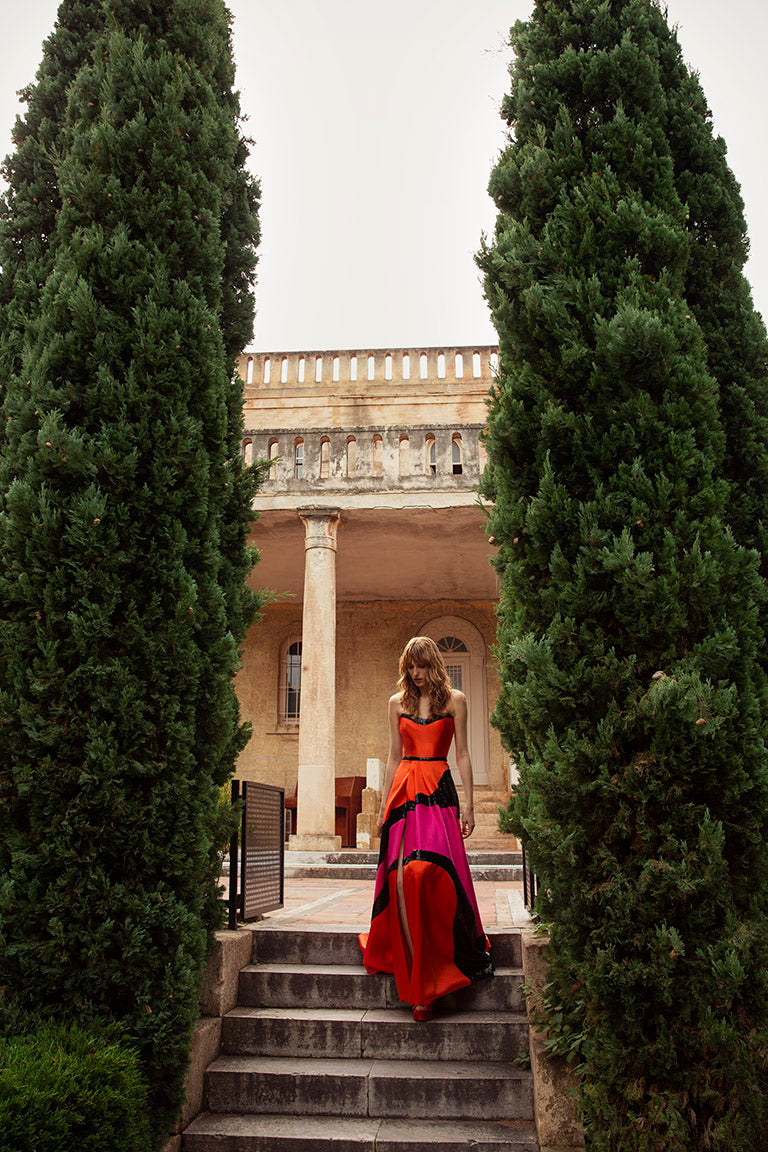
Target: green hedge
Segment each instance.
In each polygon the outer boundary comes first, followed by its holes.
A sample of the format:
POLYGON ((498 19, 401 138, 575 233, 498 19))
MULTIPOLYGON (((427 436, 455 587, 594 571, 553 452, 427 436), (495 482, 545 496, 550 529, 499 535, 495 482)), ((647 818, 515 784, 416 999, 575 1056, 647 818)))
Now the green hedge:
POLYGON ((107 8, 64 0, 39 81, 27 94, 31 119, 16 134, 18 149, 0 216, 0 929, 0 1033, 14 1030, 17 1019, 116 1020, 135 1047, 150 1089, 151 1122, 158 1145, 178 1117, 209 938, 222 922, 219 845, 227 833, 218 795, 247 739, 233 683, 241 644, 260 602, 245 583, 256 557, 247 544, 260 472, 242 459, 242 381, 234 377, 235 355, 251 328, 257 189, 248 172, 233 77, 230 15, 223 0, 111 0, 107 8), (39 235, 35 203, 48 197, 39 235), (68 87, 59 73, 71 61, 68 87))
POLYGON ((0 1040, 0 1152, 151 1152, 147 1087, 138 1069, 138 1056, 110 1034, 93 1025, 86 1027, 45 1024, 35 1034, 0 1040))
POLYGON ((548 1026, 579 1076, 588 1152, 751 1152, 768 1147, 768 853, 767 528, 766 334, 740 271, 746 252, 738 192, 696 78, 689 73, 659 4, 645 0, 537 0, 530 20, 512 29, 511 85, 502 105, 509 139, 489 182, 498 213, 494 235, 479 255, 501 351, 488 419, 488 467, 483 480, 500 581, 498 649, 501 689, 494 719, 521 774, 506 826, 523 838, 541 883, 535 909, 550 928, 548 1026))

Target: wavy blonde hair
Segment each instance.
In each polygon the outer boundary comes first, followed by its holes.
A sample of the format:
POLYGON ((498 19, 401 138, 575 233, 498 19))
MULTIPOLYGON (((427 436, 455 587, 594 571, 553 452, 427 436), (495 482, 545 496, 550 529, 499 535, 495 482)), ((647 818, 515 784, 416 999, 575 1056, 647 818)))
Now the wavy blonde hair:
POLYGON ((408 666, 412 664, 426 669, 430 704, 430 716, 444 715, 451 698, 451 686, 441 654, 435 642, 430 637, 418 636, 409 640, 404 649, 399 662, 399 678, 397 687, 401 694, 401 702, 404 713, 417 716, 421 692, 409 675, 408 666))

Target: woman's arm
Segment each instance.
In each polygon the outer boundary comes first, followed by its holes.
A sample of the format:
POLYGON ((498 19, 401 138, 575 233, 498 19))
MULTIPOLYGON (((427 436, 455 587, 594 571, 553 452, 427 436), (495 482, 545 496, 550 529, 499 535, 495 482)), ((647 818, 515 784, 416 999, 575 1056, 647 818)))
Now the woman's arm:
POLYGON ((467 731, 467 707, 466 698, 462 692, 452 690, 452 702, 454 719, 456 760, 457 766, 464 792, 464 805, 460 820, 462 836, 466 839, 474 829, 475 823, 473 801, 473 778, 472 767, 468 748, 467 731))
POLYGON ((377 834, 381 836, 385 810, 389 793, 391 789, 395 774, 402 757, 402 739, 399 728, 400 706, 400 696, 396 694, 389 699, 389 717, 390 739, 389 751, 382 791, 382 799, 377 821, 377 834))

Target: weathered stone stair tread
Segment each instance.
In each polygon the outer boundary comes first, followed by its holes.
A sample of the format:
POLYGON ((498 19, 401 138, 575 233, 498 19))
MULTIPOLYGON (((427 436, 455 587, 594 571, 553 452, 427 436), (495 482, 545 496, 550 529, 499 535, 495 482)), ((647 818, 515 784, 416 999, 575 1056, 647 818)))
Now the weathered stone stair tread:
MULTIPOLYGON (((241 1006, 264 1007, 321 1007, 384 1008, 400 1005, 393 977, 385 974, 369 975, 361 965, 298 963, 268 963, 250 965, 241 970, 239 982, 239 1002, 241 1006)), ((493 977, 462 988, 441 999, 440 1008, 448 1010, 459 1006, 517 1011, 521 1008, 522 969, 498 966, 493 977)))
POLYGON ((348 1116, 409 1117, 438 1116, 444 1119, 533 1119, 531 1073, 510 1063, 467 1061, 434 1061, 221 1056, 208 1069, 208 1106, 211 1111, 348 1116))
MULTIPOLYGON (((362 971, 361 953, 358 941, 358 930, 354 928, 341 928, 337 925, 314 925, 311 930, 298 930, 277 925, 272 925, 267 922, 254 929, 255 960, 261 963, 282 963, 352 965, 362 971)), ((521 945, 519 931, 512 929, 496 929, 489 932, 493 960, 497 966, 514 967, 520 968, 522 963, 521 945)))
POLYGON ((273 1152, 276 1148, 283 1152, 397 1152, 463 1152, 471 1148, 473 1152, 533 1152, 538 1148, 533 1126, 522 1122, 441 1121, 418 1119, 384 1119, 364 1117, 246 1115, 210 1114, 200 1115, 186 1131, 184 1137, 185 1152, 273 1152))
POLYGON ((415 1024, 407 1007, 382 1009, 328 1008, 258 1008, 236 1007, 223 1020, 222 1048, 225 1053, 312 1057, 442 1060, 485 1060, 491 1053, 497 1061, 512 1061, 528 1044, 526 1016, 521 1013, 486 1011, 443 1013, 430 1022, 415 1024))

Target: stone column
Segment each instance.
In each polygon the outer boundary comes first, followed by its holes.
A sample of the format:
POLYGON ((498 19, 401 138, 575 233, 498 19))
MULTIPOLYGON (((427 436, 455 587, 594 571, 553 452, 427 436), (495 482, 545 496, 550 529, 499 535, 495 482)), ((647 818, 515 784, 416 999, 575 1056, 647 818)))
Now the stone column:
POLYGON ((341 838, 335 835, 335 657, 336 635, 336 540, 340 513, 334 509, 297 509, 305 528, 305 571, 302 634, 301 712, 299 726, 297 812, 297 834, 290 837, 289 848, 296 850, 337 851, 341 846, 341 838))

